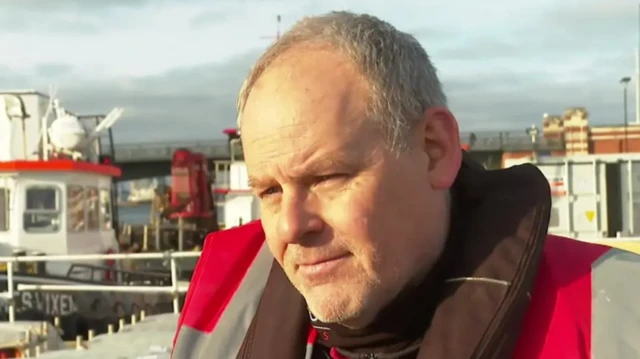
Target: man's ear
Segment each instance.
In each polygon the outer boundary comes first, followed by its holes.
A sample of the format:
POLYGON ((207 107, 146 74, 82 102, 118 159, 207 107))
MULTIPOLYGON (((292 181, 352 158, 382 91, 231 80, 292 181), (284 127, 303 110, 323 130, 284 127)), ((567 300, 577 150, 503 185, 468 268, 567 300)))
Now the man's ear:
POLYGON ((438 189, 447 189, 451 187, 456 178, 461 165, 462 157, 462 152, 460 143, 458 123, 453 114, 446 107, 432 107, 425 111, 421 124, 421 128, 418 129, 417 134, 429 159, 429 180, 433 188, 438 189))

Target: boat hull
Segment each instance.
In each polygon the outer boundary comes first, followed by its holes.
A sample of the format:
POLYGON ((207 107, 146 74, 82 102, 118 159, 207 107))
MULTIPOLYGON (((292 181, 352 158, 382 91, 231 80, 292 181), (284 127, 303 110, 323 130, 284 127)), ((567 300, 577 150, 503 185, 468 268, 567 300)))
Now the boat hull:
MULTIPOLYGON (((111 292, 75 291, 17 291, 17 284, 51 284, 64 285, 97 284, 74 280, 31 275, 15 275, 14 279, 15 301, 14 299, 15 321, 47 321, 59 327, 64 340, 73 340, 78 335, 86 336, 90 328, 97 334, 107 332, 109 324, 113 324, 116 331, 121 318, 126 323, 130 323, 132 315, 139 317, 143 310, 146 315, 165 313, 173 311, 172 295, 165 293, 133 293, 111 292)), ((9 321, 9 305, 8 299, 0 299, 0 321, 9 321)), ((6 274, 0 274, 0 290, 5 292, 8 288, 6 274)), ((180 299, 181 306, 184 299, 183 294, 180 299)))

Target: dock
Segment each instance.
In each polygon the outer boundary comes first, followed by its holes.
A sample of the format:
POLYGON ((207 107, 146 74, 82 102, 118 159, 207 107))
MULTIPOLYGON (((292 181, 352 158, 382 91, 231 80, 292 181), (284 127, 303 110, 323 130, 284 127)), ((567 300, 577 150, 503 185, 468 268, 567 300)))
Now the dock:
MULTIPOLYGON (((53 351, 65 349, 65 344, 56 328, 48 322, 28 321, 17 321, 13 323, 5 322, 0 322, 0 351, 4 352, 5 349, 18 348, 26 355, 34 357, 47 350, 53 351)), ((0 358, 7 358, 6 354, 2 353, 0 358)))
POLYGON ((148 316, 144 318, 134 319, 128 324, 121 323, 122 327, 110 333, 101 334, 87 340, 79 338, 76 343, 72 343, 72 348, 42 352, 38 357, 45 359, 72 359, 76 358, 109 359, 170 359, 173 338, 177 327, 178 315, 171 313, 148 316))

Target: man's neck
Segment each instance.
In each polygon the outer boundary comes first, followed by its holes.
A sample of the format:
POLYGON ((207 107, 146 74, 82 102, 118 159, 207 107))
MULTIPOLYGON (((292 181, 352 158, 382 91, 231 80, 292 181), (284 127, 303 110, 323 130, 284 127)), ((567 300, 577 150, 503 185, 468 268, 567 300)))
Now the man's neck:
MULTIPOLYGON (((457 226, 451 222, 452 231, 448 234, 445 248, 438 261, 421 273, 417 273, 415 279, 390 303, 386 306, 375 316, 371 316, 371 320, 361 320, 339 324, 322 323, 317 321, 313 323, 319 332, 319 342, 328 347, 335 347, 347 352, 362 353, 396 353, 401 352, 420 342, 431 321, 434 310, 439 302, 443 284, 448 272, 455 260, 454 256, 457 251, 459 232, 463 226, 457 226)), ((462 221, 461 214, 456 210, 451 217, 453 222, 462 221)))

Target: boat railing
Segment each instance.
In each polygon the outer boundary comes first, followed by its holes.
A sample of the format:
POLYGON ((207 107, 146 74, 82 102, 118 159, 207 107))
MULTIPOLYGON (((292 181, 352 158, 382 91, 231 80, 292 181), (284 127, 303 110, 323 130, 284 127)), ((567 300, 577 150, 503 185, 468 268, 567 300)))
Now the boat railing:
POLYGON ((0 293, 0 298, 7 299, 9 322, 15 322, 15 297, 22 291, 47 291, 70 292, 110 292, 133 293, 164 293, 172 295, 173 310, 176 314, 180 312, 179 301, 181 294, 186 292, 188 288, 188 282, 185 286, 178 281, 178 267, 177 260, 200 257, 201 251, 185 251, 179 252, 169 251, 167 252, 133 253, 99 254, 59 255, 35 256, 12 256, 0 257, 0 263, 6 263, 7 291, 0 293), (20 275, 14 271, 20 263, 29 262, 59 262, 105 260, 139 260, 164 259, 170 263, 170 285, 151 285, 85 284, 16 284, 14 276, 20 275))
MULTIPOLYGON (((66 277, 71 278, 78 274, 85 275, 88 273, 88 278, 94 278, 104 276, 105 273, 112 273, 114 278, 121 277, 123 282, 130 283, 141 283, 157 285, 166 285, 172 280, 169 274, 144 271, 138 271, 114 268, 113 267, 90 264, 78 263, 72 263, 68 271, 66 277)), ((90 280, 94 282, 98 280, 90 280)))
POLYGON ((187 233, 198 232, 198 227, 194 224, 185 222, 184 218, 179 217, 176 223, 160 223, 160 220, 156 220, 156 224, 146 225, 138 225, 125 223, 121 223, 120 227, 122 230, 120 236, 131 244, 133 240, 131 240, 134 229, 140 229, 142 238, 141 249, 145 251, 150 249, 159 250, 163 247, 162 232, 167 231, 173 231, 177 232, 177 251, 183 251, 185 247, 185 239, 187 233), (153 239, 153 243, 150 243, 150 239, 153 239))

